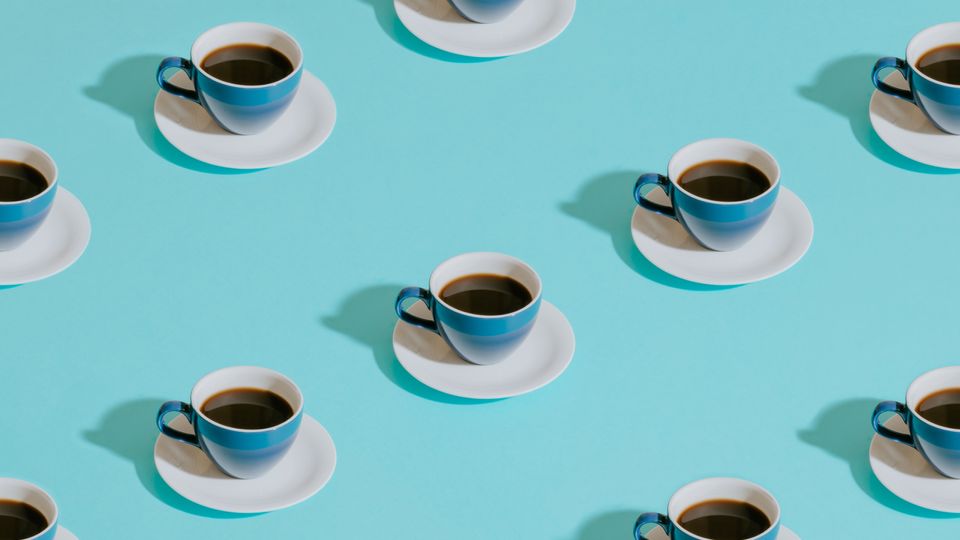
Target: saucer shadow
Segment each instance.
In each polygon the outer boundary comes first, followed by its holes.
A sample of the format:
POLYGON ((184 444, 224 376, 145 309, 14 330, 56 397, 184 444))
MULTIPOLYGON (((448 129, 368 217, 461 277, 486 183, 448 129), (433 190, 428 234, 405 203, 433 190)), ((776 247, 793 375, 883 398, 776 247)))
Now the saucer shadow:
MULTIPOLYGON (((442 50, 432 46, 421 40, 409 31, 399 18, 394 7, 394 0, 358 0, 369 5, 374 11, 378 24, 387 35, 396 43, 413 52, 436 60, 455 63, 482 63, 497 60, 504 57, 486 58, 480 58, 460 55, 442 50)), ((477 24, 471 23, 465 21, 465 24, 477 24)), ((447 1, 445 0, 431 0, 435 1, 447 1)))
POLYGON ((121 404, 108 411, 101 419, 98 428, 83 432, 84 439, 93 444, 99 446, 132 463, 139 481, 145 489, 160 501, 177 510, 202 517, 222 519, 240 519, 255 516, 260 514, 240 514, 224 512, 204 507, 185 498, 173 490, 160 476, 155 467, 154 460, 154 446, 158 433, 155 422, 155 418, 157 411, 164 400, 157 398, 132 400, 121 404))
POLYGON ((812 84, 799 87, 796 92, 806 99, 824 106, 835 113, 847 118, 852 132, 860 145, 874 156, 891 165, 910 171, 931 174, 957 174, 955 170, 927 165, 913 160, 898 153, 884 142, 875 132, 869 119, 869 105, 874 89, 870 79, 871 71, 875 62, 884 55, 878 54, 857 54, 836 59, 823 67, 812 84))
POLYGON ((387 284, 368 287, 354 292, 341 303, 338 313, 334 315, 322 316, 320 322, 328 328, 344 335, 370 348, 377 366, 384 376, 400 388, 419 397, 442 403, 461 405, 473 405, 499 401, 470 399, 446 394, 421 383, 406 371, 396 358, 393 349, 392 336, 397 320, 394 310, 394 304, 397 294, 404 286, 397 284, 387 284))
POLYGON ((154 117, 154 101, 159 88, 154 77, 158 65, 164 56, 159 55, 138 55, 123 59, 109 66, 101 75, 98 84, 84 88, 84 93, 87 97, 109 106, 132 119, 139 137, 148 148, 163 159, 180 167, 203 173, 226 175, 247 174, 258 170, 244 170, 225 168, 208 164, 188 156, 173 146, 162 134, 157 127, 154 117))
POLYGON ((797 435, 800 440, 848 463, 852 477, 861 490, 879 503, 893 510, 916 517, 938 519, 956 519, 959 515, 926 509, 903 500, 883 486, 873 473, 869 461, 869 447, 874 434, 871 425, 872 410, 881 399, 858 398, 835 403, 829 406, 818 415, 812 428, 800 430, 797 435))
POLYGON ((632 538, 634 524, 641 511, 620 510, 604 513, 590 518, 580 529, 574 539, 579 540, 604 540, 632 538))
POLYGON ((674 276, 657 267, 641 254, 634 243, 631 232, 631 221, 636 204, 632 197, 633 187, 637 179, 642 173, 638 171, 616 171, 592 178, 581 188, 575 200, 561 204, 560 209, 565 213, 609 234, 615 251, 623 263, 645 278, 665 286, 692 291, 720 291, 740 287, 740 285, 726 286, 718 286, 695 283, 674 276))
POLYGON ((12 285, 0 285, 0 291, 4 290, 17 288, 23 285, 21 284, 16 284, 12 285))

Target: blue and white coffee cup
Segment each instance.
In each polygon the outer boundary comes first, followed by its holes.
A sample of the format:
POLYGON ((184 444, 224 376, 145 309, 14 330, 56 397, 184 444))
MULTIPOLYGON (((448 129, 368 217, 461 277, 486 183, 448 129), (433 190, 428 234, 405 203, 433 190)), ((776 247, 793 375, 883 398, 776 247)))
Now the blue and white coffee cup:
POLYGON ((678 221, 696 241, 706 248, 717 251, 731 251, 740 248, 757 234, 767 221, 775 206, 780 189, 780 168, 775 159, 766 151, 757 145, 741 140, 726 138, 716 138, 698 141, 683 147, 673 155, 668 164, 668 176, 652 173, 643 174, 637 181, 634 188, 634 199, 642 208, 678 221), (679 180, 683 174, 696 165, 714 160, 731 160, 749 164, 760 170, 770 182, 769 188, 754 198, 731 202, 711 200, 692 194, 679 185, 679 180), (649 186, 661 187, 671 201, 671 206, 655 203, 645 198, 643 189, 649 186))
POLYGON ((742 501, 750 504, 762 511, 770 522, 770 527, 748 540, 776 540, 780 530, 781 516, 780 506, 772 494, 757 484, 737 478, 707 478, 690 483, 676 491, 669 501, 667 514, 655 513, 645 513, 639 516, 634 527, 634 540, 648 540, 649 530, 643 532, 644 528, 652 525, 661 527, 671 540, 713 540, 691 533, 679 524, 680 516, 689 508, 708 501, 720 499, 742 501))
POLYGON ((919 415, 916 408, 925 397, 942 390, 960 388, 960 365, 936 369, 919 376, 909 387, 906 394, 906 403, 894 401, 885 401, 878 404, 873 412, 872 423, 874 430, 881 436, 914 448, 925 458, 936 471, 947 477, 960 479, 960 430, 945 427, 931 422, 919 415), (894 413, 900 416, 908 427, 908 433, 903 433, 892 430, 881 423, 881 417, 888 413, 894 413))
POLYGON ((503 360, 519 347, 528 336, 536 320, 540 308, 542 286, 540 278, 531 267, 519 259, 508 255, 490 252, 474 252, 456 256, 440 264, 432 273, 429 280, 429 290, 418 287, 407 287, 400 291, 395 303, 395 309, 399 318, 404 322, 439 334, 460 357, 469 362, 482 365, 494 364, 503 360), (447 304, 439 296, 446 285, 457 279, 474 274, 492 274, 512 278, 525 287, 533 297, 529 303, 514 312, 501 315, 481 315, 462 311, 447 304), (411 299, 421 300, 431 312, 432 319, 421 318, 406 311, 405 302, 411 299))
POLYGON ((960 85, 949 84, 929 77, 917 69, 917 62, 926 52, 941 46, 960 43, 960 22, 951 22, 932 26, 916 34, 907 45, 905 60, 897 57, 885 57, 878 60, 873 68, 872 77, 873 84, 879 91, 914 104, 922 110, 935 126, 941 130, 951 134, 960 134, 960 85), (909 89, 898 88, 884 82, 880 77, 882 71, 890 68, 898 70, 908 83, 909 89))
POLYGON ((242 135, 261 133, 279 119, 293 101, 300 84, 303 68, 303 55, 301 47, 295 39, 282 30, 265 24, 246 22, 236 22, 215 27, 201 34, 192 45, 190 59, 171 57, 163 59, 157 70, 157 81, 162 89, 176 96, 200 104, 221 127, 228 131, 242 135), (242 85, 223 81, 212 76, 203 69, 202 62, 211 52, 227 46, 240 44, 268 46, 280 52, 290 60, 294 67, 293 71, 281 80, 266 85, 242 85), (180 88, 165 79, 165 72, 171 68, 182 69, 193 82, 194 89, 180 88))
POLYGON ((161 433, 175 440, 200 448, 222 472, 233 477, 243 479, 256 478, 267 473, 283 459, 295 441, 300 429, 303 413, 303 396, 296 384, 284 375, 266 368, 250 366, 237 366, 218 370, 208 374, 199 380, 192 390, 190 404, 172 400, 164 403, 158 411, 156 422, 161 433), (236 388, 252 388, 270 391, 282 397, 294 409, 294 414, 287 420, 273 427, 262 429, 240 429, 221 424, 204 415, 200 408, 211 397, 219 393, 236 388), (170 413, 183 414, 193 427, 194 433, 183 432, 169 426, 164 418, 170 413))
POLYGON ((59 529, 59 512, 56 503, 48 493, 39 487, 23 480, 12 478, 0 478, 0 500, 11 500, 26 503, 40 512, 48 523, 47 527, 42 531, 23 540, 55 540, 59 529))
POLYGON ((479 23, 493 23, 505 19, 517 9, 524 0, 448 0, 453 8, 465 18, 471 21, 479 23))
POLYGON ((56 165, 51 157, 41 149, 29 143, 13 139, 0 139, 0 160, 16 161, 32 166, 43 175, 47 182, 47 187, 40 193, 29 199, 9 202, 0 201, 0 252, 15 249, 34 235, 48 215, 56 195, 58 184, 58 173, 56 165))

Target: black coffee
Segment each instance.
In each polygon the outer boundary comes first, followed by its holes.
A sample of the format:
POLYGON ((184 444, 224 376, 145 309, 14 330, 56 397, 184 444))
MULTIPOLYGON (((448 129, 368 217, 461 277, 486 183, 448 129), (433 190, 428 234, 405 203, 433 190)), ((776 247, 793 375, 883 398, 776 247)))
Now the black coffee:
POLYGON ((932 423, 945 427, 953 429, 960 429, 960 388, 951 388, 938 391, 927 396, 921 400, 917 407, 917 413, 922 417, 932 423))
POLYGON ((519 282, 509 277, 491 274, 473 274, 456 279, 445 286, 440 293, 440 298, 447 304, 459 310, 479 315, 501 315, 510 313, 520 310, 532 301, 533 295, 519 282))
POLYGON ((276 426, 284 422, 293 416, 294 412, 293 408, 285 399, 271 391, 253 388, 235 388, 218 393, 207 399, 201 407, 201 412, 208 418, 220 424, 237 429, 264 429, 276 426))
POLYGON ((678 183, 686 191, 700 197, 716 201, 727 202, 733 202, 751 199, 767 191, 771 185, 771 181, 758 169, 752 165, 741 162, 729 160, 716 160, 701 163, 693 166, 682 173, 678 183))
POLYGON ((742 501, 726 499, 715 499, 706 501, 693 506, 684 511, 679 518, 679 525, 684 529, 696 535, 713 540, 745 540, 761 534, 771 526, 771 522, 764 512, 752 505, 742 501))
POLYGON ((48 186, 46 179, 39 171, 30 165, 18 161, 0 160, 0 202, 14 202, 29 199, 43 192, 48 186))
POLYGON ((24 502, 14 500, 0 499, 0 540, 22 540, 36 535, 45 530, 49 524, 44 515, 34 507, 24 502))
POLYGON ((955 44, 950 44, 941 46, 928 51, 921 56, 917 62, 917 67, 920 72, 931 78, 944 83, 956 85, 960 85, 960 43, 955 44))
POLYGON ((210 75, 219 80, 239 85, 254 86, 270 84, 280 80, 294 71, 294 65, 284 54, 271 47, 251 44, 236 44, 217 49, 207 55, 201 63, 202 69, 210 75))

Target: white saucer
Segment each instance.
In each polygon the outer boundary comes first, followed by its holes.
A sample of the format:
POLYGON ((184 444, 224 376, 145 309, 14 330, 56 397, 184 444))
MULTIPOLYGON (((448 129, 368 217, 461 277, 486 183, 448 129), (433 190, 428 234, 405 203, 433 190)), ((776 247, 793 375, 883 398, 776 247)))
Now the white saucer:
MULTIPOLYGON (((184 153, 200 161, 221 167, 237 169, 257 169, 277 166, 297 160, 309 154, 325 142, 334 128, 337 113, 334 99, 324 83, 309 72, 304 71, 299 89, 289 108, 277 122, 260 134, 243 136, 232 134, 222 129, 199 104, 171 95, 163 90, 158 91, 154 107, 155 120, 160 131, 171 144, 184 153)), ((192 83, 183 71, 179 71, 170 79, 173 84, 186 88, 193 88, 192 83)))
POLYGON ((54 540, 78 540, 78 537, 61 525, 58 529, 57 533, 54 540))
POLYGON ((78 198, 63 187, 59 187, 54 202, 46 219, 34 235, 17 248, 9 251, 0 251, 0 286, 18 285, 43 279, 56 274, 70 267, 84 252, 90 240, 91 227, 88 215, 83 205, 78 198))
MULTIPOLYGON (((206 507, 231 513, 258 513, 283 509, 304 501, 319 491, 332 477, 336 463, 336 451, 333 440, 323 426, 310 416, 304 415, 298 438, 282 461, 264 477, 248 480, 238 480, 224 475, 200 449, 159 435, 154 448, 155 464, 160 475, 172 489, 187 499, 206 507)), ((192 428, 183 416, 179 415, 171 421, 171 426, 185 432, 192 432, 192 428)))
MULTIPOLYGON (((960 513, 960 480, 947 478, 935 471, 917 450, 875 434, 871 442, 869 454, 871 468, 879 481, 894 494, 904 500, 921 507, 942 512, 960 513)), ((904 433, 909 432, 901 417, 894 415, 883 424, 893 430, 904 433)))
MULTIPOLYGON (((781 525, 777 540, 800 540, 800 537, 794 532, 786 527, 781 525)), ((669 537, 665 534, 661 528, 658 527, 647 534, 649 540, 669 540, 669 537)))
MULTIPOLYGON (((575 348, 575 337, 569 322, 555 306, 544 300, 531 333, 515 352, 497 364, 483 366, 471 364, 459 358, 438 334, 398 321, 393 334, 393 348, 400 363, 412 376, 424 384, 447 394, 474 399, 500 399, 524 394, 545 386, 563 373, 572 360, 575 348)), ((429 319, 430 314, 421 301, 411 306, 410 313, 429 319)))
MULTIPOLYGON (((637 206, 634 212, 631 223, 633 239, 640 252, 653 264, 665 272, 688 281, 711 285, 737 285, 759 281, 779 274, 790 268, 802 258, 811 244, 814 230, 812 218, 804 203, 791 190, 781 187, 776 205, 768 221, 757 235, 738 250, 726 252, 711 251, 699 245, 677 221, 654 213, 637 206)), ((660 189, 655 189, 648 194, 649 200, 669 205, 669 201, 660 189)))
MULTIPOLYGON (((948 134, 935 127, 920 109, 913 104, 875 90, 870 101, 869 114, 874 130, 883 141, 898 153, 915 161, 937 167, 960 169, 960 136, 948 134)), ((885 78, 885 82, 897 88, 908 89, 908 84, 898 71, 894 71, 885 78)))
POLYGON ((465 19, 445 0, 394 0, 395 9, 400 20, 415 36, 438 49, 465 56, 491 58, 515 55, 537 48, 551 41, 565 30, 573 18, 577 0, 526 0, 512 14, 502 21, 486 24, 474 23, 465 19))

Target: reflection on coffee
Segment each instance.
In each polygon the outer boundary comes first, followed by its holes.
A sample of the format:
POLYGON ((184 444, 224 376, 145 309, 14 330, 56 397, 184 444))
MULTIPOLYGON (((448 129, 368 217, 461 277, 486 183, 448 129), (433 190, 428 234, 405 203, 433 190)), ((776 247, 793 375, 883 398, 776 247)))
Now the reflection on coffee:
POLYGON ((728 499, 715 499, 699 503, 685 510, 679 517, 678 524, 685 530, 698 536, 712 540, 746 540, 754 537, 766 531, 771 525, 771 521, 764 512, 755 506, 746 502, 728 499))
POLYGON ((208 54, 201 63, 202 69, 211 76, 222 81, 238 85, 255 86, 270 84, 279 81, 294 71, 294 65, 284 54, 271 47, 252 44, 236 44, 217 49, 208 54))
POLYGON ((512 313, 525 307, 532 301, 533 295, 520 283, 510 277, 492 274, 473 274, 456 279, 445 286, 440 293, 440 299, 453 308, 476 315, 494 316, 512 313))
POLYGON ((920 401, 916 409, 918 414, 923 418, 930 422, 946 428, 955 429, 960 429, 960 388, 948 388, 933 393, 927 396, 920 401))
POLYGON ((5 499, 0 499, 0 540, 23 540, 34 536, 44 531, 49 525, 48 521, 40 511, 25 502, 5 499))
POLYGON ((37 169, 28 164, 17 161, 7 160, 0 160, 0 202, 15 202, 29 199, 43 192, 48 186, 47 180, 37 169))
POLYGON ((955 85, 960 85, 960 43, 955 43, 941 46, 930 50, 923 54, 916 63, 918 70, 925 75, 940 82, 955 85))
POLYGON ((220 392, 207 399, 201 407, 201 412, 209 419, 222 425, 238 429, 268 429, 283 423, 294 415, 294 409, 284 398, 270 391, 256 388, 235 388, 220 392))
POLYGON ((771 187, 772 183, 759 169, 750 164, 742 162, 729 160, 715 160, 700 163, 689 168, 681 174, 678 183, 684 190, 699 197, 715 201, 726 202, 736 202, 751 199, 764 193, 771 187))

